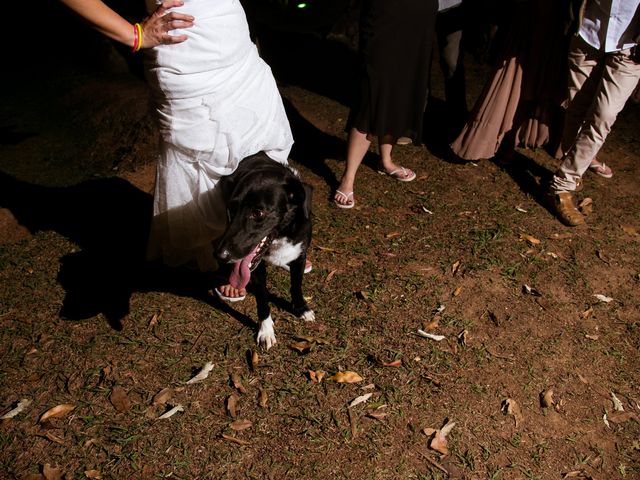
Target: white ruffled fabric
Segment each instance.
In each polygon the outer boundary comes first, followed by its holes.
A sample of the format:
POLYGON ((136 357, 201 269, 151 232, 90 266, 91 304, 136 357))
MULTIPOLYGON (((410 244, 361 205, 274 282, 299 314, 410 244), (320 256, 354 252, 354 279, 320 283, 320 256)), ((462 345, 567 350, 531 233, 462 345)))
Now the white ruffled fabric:
POLYGON ((279 163, 286 164, 293 140, 283 104, 270 68, 259 56, 255 45, 251 42, 245 14, 239 0, 184 0, 184 6, 174 10, 194 15, 194 27, 172 32, 189 36, 185 42, 157 47, 146 52, 147 73, 154 92, 161 138, 154 198, 154 215, 148 253, 150 258, 160 258, 168 265, 176 266, 195 260, 202 271, 217 268, 213 255, 212 241, 223 233, 226 222, 226 210, 216 185, 221 176, 231 174, 243 158, 262 150, 279 163))

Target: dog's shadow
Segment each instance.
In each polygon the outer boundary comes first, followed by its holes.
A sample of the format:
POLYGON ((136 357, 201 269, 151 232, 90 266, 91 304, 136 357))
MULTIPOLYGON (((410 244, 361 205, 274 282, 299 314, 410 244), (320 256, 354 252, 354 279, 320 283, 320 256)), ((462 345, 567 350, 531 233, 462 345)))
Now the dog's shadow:
POLYGON ((55 231, 78 246, 77 250, 62 256, 57 280, 66 293, 59 314, 62 319, 83 320, 102 314, 113 329, 122 330, 124 320, 129 313, 131 295, 136 292, 160 291, 193 298, 202 301, 231 316, 247 327, 257 330, 257 324, 253 319, 237 311, 210 293, 215 281, 223 281, 213 274, 185 268, 169 268, 157 262, 147 262, 146 255, 149 228, 152 212, 152 197, 121 178, 106 178, 86 181, 70 187, 51 187, 38 185, 19 180, 0 171, 0 207, 8 209, 20 224, 33 233, 40 231, 55 231))

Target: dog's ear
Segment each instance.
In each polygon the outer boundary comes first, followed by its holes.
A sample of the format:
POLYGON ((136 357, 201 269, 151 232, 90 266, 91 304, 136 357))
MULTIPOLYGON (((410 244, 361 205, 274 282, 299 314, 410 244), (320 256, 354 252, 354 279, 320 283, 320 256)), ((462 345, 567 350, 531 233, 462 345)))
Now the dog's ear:
POLYGON ((311 210, 312 187, 309 185, 302 182, 297 179, 293 180, 289 180, 285 185, 285 189, 289 203, 296 206, 302 207, 305 218, 309 218, 311 210))

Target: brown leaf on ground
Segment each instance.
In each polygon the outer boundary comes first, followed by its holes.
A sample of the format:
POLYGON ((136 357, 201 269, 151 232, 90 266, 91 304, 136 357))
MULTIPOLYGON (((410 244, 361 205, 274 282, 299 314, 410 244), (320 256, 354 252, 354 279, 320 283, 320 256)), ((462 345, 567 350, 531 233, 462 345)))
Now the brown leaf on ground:
POLYGON ((226 407, 227 413, 231 418, 236 419, 237 415, 236 406, 237 408, 237 403, 239 399, 237 395, 233 394, 231 394, 227 399, 226 403, 226 407))
POLYGON ((339 270, 335 269, 331 271, 330 271, 326 277, 324 281, 326 282, 324 283, 329 283, 338 271, 339 270))
POLYGON ((172 388, 165 388, 160 391, 154 396, 152 401, 152 405, 163 405, 167 403, 171 398, 174 392, 172 388))
POLYGON ((238 372, 234 371, 230 373, 230 377, 233 387, 237 389, 240 393, 245 394, 246 394, 247 390, 246 389, 243 385, 240 378, 240 374, 238 372))
POLYGON ((593 307, 589 307, 588 309, 583 312, 582 311, 581 317, 584 319, 588 318, 593 312, 593 307))
POLYGON ((131 402, 124 388, 116 386, 112 390, 111 394, 109 398, 110 402, 113 406, 118 412, 125 412, 129 410, 131 406, 131 402))
POLYGON ((589 480, 593 480, 593 477, 589 475, 584 471, 586 470, 580 469, 582 470, 577 470, 571 471, 563 475, 562 480, 568 479, 589 480))
POLYGON ((627 411, 614 411, 609 413, 607 417, 609 421, 613 423, 620 424, 632 419, 640 424, 640 420, 638 416, 635 412, 627 411))
POLYGON ((261 388, 259 390, 259 403, 260 407, 265 408, 266 408, 268 401, 268 395, 265 389, 261 388))
POLYGON ((97 470, 86 470, 84 473, 86 478, 93 479, 98 479, 96 480, 102 479, 101 473, 97 470))
MULTIPOLYGON (((438 429, 433 432, 433 437, 429 443, 429 447, 445 456, 449 454, 448 447, 447 436, 455 425, 455 423, 447 420, 444 426, 440 429, 438 429)), ((426 428, 422 431, 426 433, 431 430, 426 428)))
POLYGON ((223 438, 239 445, 246 446, 251 444, 250 442, 245 440, 234 437, 223 433, 221 436, 223 438))
POLYGON ((53 467, 49 464, 45 464, 42 471, 42 474, 46 480, 58 480, 62 479, 63 475, 63 472, 58 468, 53 467))
POLYGON ((400 359, 398 359, 391 362, 381 364, 385 367, 400 367, 402 364, 402 360, 400 359))
POLYGON ((339 372, 328 378, 338 383, 356 383, 361 381, 364 379, 360 375, 355 372, 349 371, 339 372))
POLYGON ((246 419, 238 419, 231 423, 229 426, 232 430, 239 431, 241 431, 251 427, 252 426, 252 422, 250 420, 246 419))
POLYGON ((367 413, 366 416, 377 420, 381 420, 385 418, 388 414, 384 409, 386 408, 386 405, 381 405, 374 410, 367 413))
POLYGON ((39 423, 43 422, 50 418, 67 414, 75 408, 75 405, 69 404, 61 404, 46 411, 39 419, 39 423))
POLYGON ((259 364, 259 356, 256 350, 253 350, 251 354, 251 366, 252 370, 256 370, 259 364))
POLYGON ((401 236, 401 232, 391 232, 385 236, 386 239, 390 239, 395 238, 401 236))
POLYGON ((352 439, 356 437, 358 433, 357 424, 357 416, 351 408, 347 408, 348 414, 349 421, 352 439))
POLYGON ((553 396, 554 393, 552 389, 548 389, 540 393, 540 403, 543 409, 544 408, 552 408, 555 403, 553 396))
POLYGON ((452 294, 454 298, 455 297, 459 296, 461 292, 463 287, 461 286, 460 286, 456 288, 452 294))
POLYGON ((296 342, 291 345, 291 348, 301 353, 302 354, 306 354, 310 352, 313 348, 315 344, 307 341, 302 341, 300 342, 296 342))
POLYGON ((49 431, 46 431, 42 436, 47 439, 54 443, 56 443, 60 445, 65 445, 64 440, 60 437, 56 436, 56 435, 49 431))
POLYGON ((326 374, 327 373, 321 370, 314 371, 310 370, 308 371, 309 379, 314 383, 321 383, 326 374))
POLYGON ((423 330, 427 332, 429 332, 435 330, 439 325, 440 319, 441 321, 441 316, 439 315, 435 315, 431 321, 427 321, 423 322, 423 330))
POLYGON ((517 402, 511 398, 507 398, 507 399, 503 401, 502 411, 506 414, 514 417, 515 424, 516 428, 524 421, 524 417, 520 408, 517 402))
POLYGON ((542 242, 540 240, 530 235, 526 234, 522 233, 524 234, 520 234, 520 241, 526 241, 531 245, 538 245, 542 242))
POLYGON ((626 233, 632 236, 638 236, 638 233, 635 227, 630 226, 626 225, 621 225, 622 230, 626 233))
POLYGON ((157 325, 162 314, 162 312, 158 313, 154 313, 149 321, 148 326, 151 327, 157 325))

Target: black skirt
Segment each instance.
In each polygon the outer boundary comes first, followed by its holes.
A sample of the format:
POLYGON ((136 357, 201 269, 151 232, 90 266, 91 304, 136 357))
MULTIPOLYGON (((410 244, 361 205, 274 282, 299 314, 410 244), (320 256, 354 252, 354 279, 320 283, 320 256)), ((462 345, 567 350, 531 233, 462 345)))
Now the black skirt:
POLYGON ((435 39, 435 22, 438 5, 438 0, 364 0, 362 8, 360 26, 360 81, 347 125, 348 129, 355 128, 362 132, 376 136, 391 136, 394 140, 402 136, 411 138, 415 143, 421 142, 423 118, 428 96, 432 51, 435 39))

